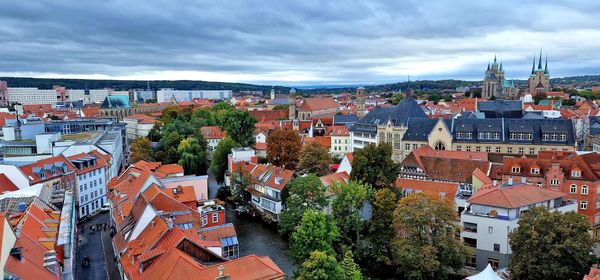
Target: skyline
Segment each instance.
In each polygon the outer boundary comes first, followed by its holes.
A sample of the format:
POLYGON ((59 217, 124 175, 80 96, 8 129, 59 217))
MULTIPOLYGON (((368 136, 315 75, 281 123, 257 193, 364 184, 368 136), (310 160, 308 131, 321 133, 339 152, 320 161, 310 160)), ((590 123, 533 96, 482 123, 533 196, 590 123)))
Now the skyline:
POLYGON ((507 79, 526 79, 530 72, 532 59, 539 54, 540 47, 547 56, 551 77, 600 74, 600 41, 591 39, 600 37, 600 23, 594 17, 600 10, 600 3, 589 1, 574 3, 553 2, 542 6, 534 2, 507 1, 500 3, 460 1, 407 2, 385 1, 380 2, 342 1, 289 3, 254 1, 215 4, 208 1, 186 1, 176 4, 166 1, 154 1, 133 6, 127 1, 113 1, 109 3, 82 3, 63 1, 18 2, 4 3, 0 15, 0 38, 3 42, 0 76, 137 80, 194 80, 292 86, 381 84, 406 80, 445 79, 482 80, 488 62, 496 56, 503 64, 507 79))

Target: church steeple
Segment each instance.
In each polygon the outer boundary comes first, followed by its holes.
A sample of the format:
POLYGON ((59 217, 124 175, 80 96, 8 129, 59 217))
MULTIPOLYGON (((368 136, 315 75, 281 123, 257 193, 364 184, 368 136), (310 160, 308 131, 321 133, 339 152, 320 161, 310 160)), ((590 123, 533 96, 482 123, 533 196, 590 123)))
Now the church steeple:
POLYGON ((490 71, 490 63, 488 63, 487 70, 488 71, 490 71))
POLYGON ((541 60, 542 55, 542 51, 540 48, 540 53, 538 65, 538 70, 541 70, 542 68, 542 58, 541 60))
POLYGON ((548 71, 548 65, 547 54, 545 60, 545 65, 544 72, 545 74, 549 74, 548 71))
POLYGON ((500 63, 499 70, 502 71, 503 71, 503 65, 501 61, 500 63))
POLYGON ((532 68, 531 73, 532 74, 534 74, 535 68, 535 57, 534 55, 532 68))
POLYGON ((494 60, 494 64, 496 64, 497 60, 496 55, 495 53, 494 60))

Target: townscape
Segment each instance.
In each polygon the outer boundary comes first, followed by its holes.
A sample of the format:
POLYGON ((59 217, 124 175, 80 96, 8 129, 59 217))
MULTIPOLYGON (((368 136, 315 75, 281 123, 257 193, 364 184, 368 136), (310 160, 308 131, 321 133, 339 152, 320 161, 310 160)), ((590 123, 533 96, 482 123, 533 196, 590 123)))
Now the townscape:
POLYGON ((122 91, 107 89, 71 89, 62 85, 47 89, 13 87, 0 80, 2 150, 0 207, 3 231, 1 264, 8 279, 184 279, 193 274, 195 279, 348 279, 379 278, 434 279, 543 279, 555 274, 560 279, 595 279, 600 272, 593 267, 600 228, 600 86, 552 85, 547 61, 540 54, 526 83, 519 87, 504 78, 503 64, 494 57, 478 86, 444 90, 444 100, 424 89, 398 88, 389 92, 374 92, 364 87, 337 94, 305 94, 292 88, 287 92, 241 92, 230 90, 184 90, 151 88, 122 91), (283 245, 270 251, 247 249, 273 238, 283 245), (257 227, 267 228, 268 236, 258 236, 257 227), (236 228, 234 221, 250 224, 250 228, 236 228), (536 274, 538 267, 545 267, 550 274, 536 274))

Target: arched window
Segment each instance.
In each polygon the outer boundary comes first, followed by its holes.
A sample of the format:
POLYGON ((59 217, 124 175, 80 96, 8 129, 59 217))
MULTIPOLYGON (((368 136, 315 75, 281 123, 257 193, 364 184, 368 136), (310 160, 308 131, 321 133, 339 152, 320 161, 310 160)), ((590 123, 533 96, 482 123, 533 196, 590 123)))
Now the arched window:
POLYGON ((437 142, 436 143, 434 147, 435 150, 446 150, 445 145, 443 142, 439 141, 437 142))

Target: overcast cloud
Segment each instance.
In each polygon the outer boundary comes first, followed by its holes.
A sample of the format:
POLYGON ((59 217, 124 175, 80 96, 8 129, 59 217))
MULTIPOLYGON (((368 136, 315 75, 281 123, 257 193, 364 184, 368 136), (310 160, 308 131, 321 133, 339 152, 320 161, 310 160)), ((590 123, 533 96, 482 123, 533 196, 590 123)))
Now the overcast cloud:
POLYGON ((402 81, 409 75, 414 79, 482 79, 485 68, 495 54, 503 61, 507 78, 525 78, 529 73, 533 57, 542 48, 548 53, 550 73, 553 77, 587 74, 600 74, 600 1, 531 1, 513 0, 491 1, 458 0, 438 1, 331 1, 242 0, 134 1, 0 0, 0 76, 11 76, 146 79, 183 79, 292 85, 323 84, 363 84, 402 81))

